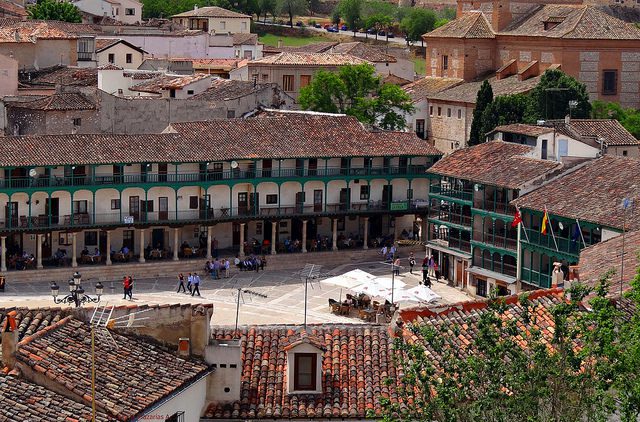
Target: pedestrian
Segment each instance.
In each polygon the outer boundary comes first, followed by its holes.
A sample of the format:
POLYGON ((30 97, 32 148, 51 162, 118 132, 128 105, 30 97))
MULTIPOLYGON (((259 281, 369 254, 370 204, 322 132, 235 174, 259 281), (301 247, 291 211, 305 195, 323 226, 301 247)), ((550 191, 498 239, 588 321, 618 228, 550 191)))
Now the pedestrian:
POLYGON ((190 294, 192 291, 193 276, 192 273, 188 273, 187 282, 187 287, 189 291, 190 294))
POLYGON ((184 275, 181 273, 179 273, 178 278, 179 283, 177 293, 179 293, 182 288, 182 291, 186 293, 186 290, 184 282, 184 275))
POLYGON ((394 274, 397 276, 401 275, 400 274, 400 264, 401 262, 399 257, 397 256, 396 255, 393 266, 394 274))
POLYGON ((194 273, 192 281, 193 290, 191 295, 194 296, 194 295, 197 291, 197 295, 200 296, 201 296, 199 289, 200 279, 200 278, 197 273, 194 273))
POLYGON ((132 300, 132 293, 134 285, 134 279, 132 275, 130 275, 129 278, 129 289, 128 291, 129 299, 132 300))
POLYGON ((388 251, 388 249, 386 245, 384 245, 381 250, 380 252, 383 257, 383 259, 386 259, 388 251))
POLYGON ((418 283, 420 284, 423 284, 423 282, 426 286, 429 279, 428 273, 429 271, 428 259, 427 262, 423 262, 422 269, 422 282, 418 283))
POLYGON ((123 281, 123 288, 124 294, 123 299, 127 299, 127 297, 129 289, 130 281, 128 276, 124 276, 123 281))
POLYGON ((416 263, 415 259, 414 254, 413 252, 410 252, 409 259, 410 270, 410 274, 413 274, 413 267, 414 267, 416 263))
POLYGON ((428 262, 429 270, 429 276, 431 276, 436 277, 435 270, 435 260, 433 255, 431 255, 428 262))

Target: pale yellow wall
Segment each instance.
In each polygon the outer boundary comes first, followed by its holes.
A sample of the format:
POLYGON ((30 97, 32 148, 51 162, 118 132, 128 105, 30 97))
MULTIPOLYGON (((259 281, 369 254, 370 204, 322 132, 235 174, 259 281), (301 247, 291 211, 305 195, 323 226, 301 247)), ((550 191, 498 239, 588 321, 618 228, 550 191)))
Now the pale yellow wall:
POLYGON ((96 54, 98 62, 98 66, 104 66, 109 64, 108 57, 109 59, 109 54, 114 54, 114 64, 125 69, 138 69, 143 60, 143 53, 129 47, 121 42, 111 47, 96 54), (126 62, 126 54, 131 54, 132 60, 131 64, 126 62))

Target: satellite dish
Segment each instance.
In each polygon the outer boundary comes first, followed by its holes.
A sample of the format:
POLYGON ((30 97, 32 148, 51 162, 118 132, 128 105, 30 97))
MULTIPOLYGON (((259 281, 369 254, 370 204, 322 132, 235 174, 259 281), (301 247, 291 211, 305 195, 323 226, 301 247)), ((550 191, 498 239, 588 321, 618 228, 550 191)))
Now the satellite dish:
POLYGON ((558 222, 559 228, 561 230, 565 229, 564 228, 563 224, 562 222, 558 222))
POLYGON ((474 184, 474 191, 478 192, 479 190, 479 186, 478 184, 474 184))
POLYGON ((36 177, 37 175, 37 171, 34 169, 30 169, 29 172, 29 176, 32 177, 36 177))
POLYGON ((235 160, 231 162, 231 168, 236 169, 234 168, 238 168, 238 165, 237 160, 236 162, 235 160))

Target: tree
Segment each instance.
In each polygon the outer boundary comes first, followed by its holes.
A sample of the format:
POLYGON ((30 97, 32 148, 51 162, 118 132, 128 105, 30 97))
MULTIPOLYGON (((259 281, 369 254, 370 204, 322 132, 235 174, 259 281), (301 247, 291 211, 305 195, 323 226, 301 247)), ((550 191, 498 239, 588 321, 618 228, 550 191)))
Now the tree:
POLYGON ((299 101, 303 109, 317 111, 335 113, 342 113, 354 116, 361 122, 388 130, 398 130, 404 128, 406 123, 402 113, 410 113, 414 110, 410 97, 399 87, 389 84, 382 84, 381 78, 375 75, 375 68, 369 64, 343 66, 339 72, 320 71, 316 73, 311 83, 300 90, 299 101))
POLYGON ((517 123, 521 123, 526 121, 526 116, 531 113, 531 101, 529 97, 523 94, 514 94, 516 95, 497 96, 493 100, 485 109, 482 114, 480 121, 481 127, 480 131, 482 142, 486 139, 486 134, 493 130, 496 126, 517 123))
POLYGON ((407 41, 414 42, 420 40, 423 47, 424 45, 422 35, 433 30, 436 22, 436 15, 432 10, 419 8, 412 8, 400 24, 400 29, 405 32, 407 41))
POLYGON ((275 21, 275 18, 278 6, 276 0, 259 0, 259 8, 261 12, 264 16, 264 22, 266 22, 267 14, 271 14, 275 21))
POLYGON ((289 17, 289 24, 293 29, 293 20, 294 16, 302 15, 307 12, 307 4, 306 0, 278 0, 278 8, 279 14, 286 13, 289 17))
POLYGON ((341 0, 337 7, 339 11, 340 15, 345 21, 348 27, 352 30, 355 38, 358 29, 361 24, 362 4, 362 0, 341 0))
POLYGON ((314 16, 314 14, 319 8, 321 4, 321 1, 319 0, 309 0, 308 7, 309 11, 311 16, 314 16))
POLYGON ((483 124, 482 119, 484 110, 493 100, 493 93, 492 88, 488 81, 485 80, 478 91, 473 117, 468 144, 470 146, 479 144, 485 141, 484 135, 482 132, 483 124))
POLYGON ((631 134, 637 138, 640 138, 640 110, 629 108, 626 109, 615 103, 596 100, 592 104, 592 117, 598 119, 614 119, 619 121, 631 134))
POLYGON ((365 25, 368 29, 372 27, 375 31, 375 35, 377 41, 378 38, 378 33, 382 30, 387 30, 393 23, 393 18, 387 15, 378 13, 368 17, 365 22, 365 25))
POLYGON ((60 2, 53 0, 38 0, 37 3, 27 8, 28 16, 29 19, 54 20, 75 23, 82 23, 82 18, 79 9, 71 3, 67 2, 60 2))
POLYGON ((591 106, 585 85, 574 78, 557 69, 545 71, 539 83, 530 93, 533 103, 533 114, 532 118, 536 120, 561 119, 570 114, 576 118, 589 118, 591 111, 591 106), (570 109, 570 101, 576 101, 578 104, 570 109))

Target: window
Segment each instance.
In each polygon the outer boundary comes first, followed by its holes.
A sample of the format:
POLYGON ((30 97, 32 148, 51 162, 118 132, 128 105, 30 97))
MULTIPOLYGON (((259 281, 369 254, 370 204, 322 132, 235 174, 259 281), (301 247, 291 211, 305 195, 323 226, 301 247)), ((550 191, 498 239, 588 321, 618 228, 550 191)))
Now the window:
POLYGON ((126 56, 126 62, 127 64, 131 64, 132 62, 132 55, 131 53, 127 53, 126 56))
POLYGON ((248 50, 247 50, 245 51, 244 52, 244 58, 250 60, 254 59, 253 58, 253 55, 252 51, 248 50))
POLYGON ((77 54, 77 61, 89 61, 93 60, 93 56, 95 52, 95 42, 94 38, 79 38, 77 44, 78 49, 77 54))
POLYGON ((442 109, 443 108, 439 107, 437 109, 437 115, 440 116, 442 115, 442 109))
POLYGON ((115 54, 113 53, 109 53, 108 56, 108 62, 112 64, 116 63, 115 62, 115 54))
POLYGON ((187 94, 190 95, 194 95, 194 90, 187 90, 187 94))
POLYGON ((83 234, 85 234, 84 245, 87 246, 96 246, 98 242, 97 241, 97 231, 88 231, 83 234))
POLYGON ((196 196, 190 196, 189 199, 189 209, 198 209, 198 197, 196 196))
POLYGON ((241 28, 242 30, 246 30, 247 28, 247 22, 242 22, 241 24, 241 28))
POLYGON ((448 70, 448 57, 449 56, 445 55, 443 56, 442 57, 442 69, 443 71, 448 70))
POLYGON ((603 76, 602 95, 615 95, 617 92, 617 70, 603 70, 603 76))
POLYGON ((125 15, 128 16, 135 16, 135 9, 133 8, 125 8, 125 15))
POLYGON ((294 90, 294 75, 283 75, 283 90, 287 92, 290 92, 294 90))
POLYGON ((115 15, 118 16, 119 14, 119 8, 115 8, 115 15))
POLYGON ((628 152, 627 150, 623 150, 622 152, 622 156, 628 156, 628 152))
POLYGON ((235 118, 235 110, 227 110, 227 118, 232 119, 230 118, 235 118))
POLYGON ((111 209, 113 210, 117 210, 121 209, 121 203, 120 199, 112 199, 111 202, 111 209))
POLYGON ((452 111, 451 108, 447 108, 447 116, 449 119, 452 115, 452 111))
POLYGON ((81 118, 73 118, 73 126, 77 127, 81 126, 81 118))
POLYGON ((558 142, 558 157, 564 157, 568 156, 568 140, 566 139, 560 139, 558 142))
POLYGON ((300 88, 302 88, 310 84, 311 80, 311 76, 309 75, 301 75, 300 78, 300 88))
POLYGON ((433 116, 433 106, 429 106, 429 115, 432 116, 433 116))
POLYGON ((416 119, 415 127, 415 131, 418 137, 422 138, 420 139, 424 139, 426 138, 425 129, 425 120, 423 119, 416 119))
POLYGON ((267 74, 262 74, 262 80, 263 82, 267 82, 269 79, 269 75, 267 74))
POLYGON ((76 214, 87 214, 87 200, 76 200, 78 201, 73 201, 73 213, 76 214))
POLYGON ((460 119, 462 118, 462 109, 459 108, 457 111, 457 118, 460 119))
POLYGON ((221 21, 220 24, 220 28, 223 30, 227 29, 226 28, 226 23, 225 21, 221 21))
POLYGON ((294 356, 294 388, 296 391, 311 390, 316 390, 316 373, 317 355, 314 353, 296 353, 294 356))
POLYGON ((141 210, 144 212, 153 212, 154 210, 154 201, 152 200, 143 201, 145 200, 139 202, 141 202, 141 210))
POLYGON ((278 195, 276 194, 267 194, 266 197, 266 204, 270 204, 270 205, 279 203, 278 202, 278 195))
POLYGON ((175 98, 176 96, 176 90, 174 89, 170 89, 170 98, 175 98))
POLYGON ((368 185, 361 185, 360 188, 360 200, 367 200, 369 199, 370 191, 370 186, 368 185))

